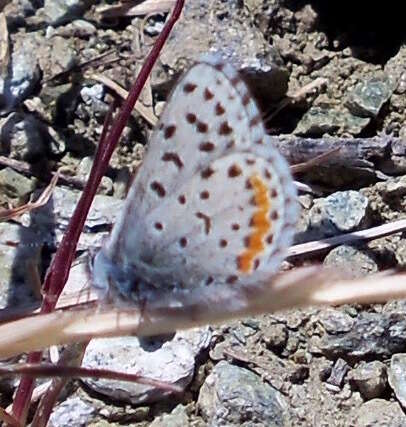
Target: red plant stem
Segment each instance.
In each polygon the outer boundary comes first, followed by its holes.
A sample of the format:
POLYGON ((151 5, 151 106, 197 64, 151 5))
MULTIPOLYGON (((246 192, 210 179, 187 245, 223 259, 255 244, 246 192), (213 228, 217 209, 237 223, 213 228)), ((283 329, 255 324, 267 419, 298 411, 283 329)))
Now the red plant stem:
MULTIPOLYGON (((71 265, 75 255, 75 250, 89 210, 99 184, 108 167, 110 159, 142 89, 174 25, 179 18, 184 5, 184 0, 177 0, 171 15, 147 57, 135 83, 132 87, 127 98, 124 102, 117 118, 104 142, 99 144, 99 148, 96 154, 96 160, 93 164, 88 181, 70 221, 62 241, 56 252, 52 262, 46 274, 43 288, 45 296, 41 308, 41 313, 47 313, 53 310, 68 278, 71 265)), ((24 426, 34 385, 34 379, 24 376, 21 380, 13 404, 13 415, 24 426)), ((39 363, 43 352, 32 352, 28 358, 28 363, 39 363)))
POLYGON ((3 421, 4 423, 8 423, 7 425, 11 427, 21 427, 18 421, 4 410, 4 409, 0 407, 0 422, 3 421))
POLYGON ((161 388, 162 390, 181 393, 183 388, 166 382, 145 377, 137 373, 133 373, 119 372, 107 369, 89 368, 84 368, 76 366, 57 365, 47 364, 19 364, 17 365, 12 365, 5 368, 0 368, 0 375, 17 375, 22 374, 37 378, 39 377, 46 378, 50 377, 67 378, 86 378, 109 379, 124 381, 148 385, 154 387, 161 388))

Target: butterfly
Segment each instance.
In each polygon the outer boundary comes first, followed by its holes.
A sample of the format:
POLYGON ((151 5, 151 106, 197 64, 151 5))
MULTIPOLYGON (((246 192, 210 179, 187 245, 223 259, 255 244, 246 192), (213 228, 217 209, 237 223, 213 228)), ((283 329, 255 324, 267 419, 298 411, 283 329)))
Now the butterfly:
POLYGON ((232 303, 246 300, 249 293, 269 284, 281 264, 286 249, 291 244, 298 215, 297 192, 287 163, 272 143, 272 137, 266 134, 261 115, 245 83, 233 66, 209 54, 185 73, 174 89, 149 142, 145 156, 127 196, 125 206, 109 237, 92 261, 93 285, 104 298, 129 302, 165 300, 172 304, 190 298, 197 301, 223 296, 232 303))

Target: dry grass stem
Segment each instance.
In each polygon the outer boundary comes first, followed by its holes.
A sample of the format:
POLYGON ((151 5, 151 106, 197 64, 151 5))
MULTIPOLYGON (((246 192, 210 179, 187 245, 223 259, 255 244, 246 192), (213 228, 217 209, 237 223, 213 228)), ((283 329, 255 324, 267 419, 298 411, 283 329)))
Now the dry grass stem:
POLYGON ((22 353, 56 344, 67 344, 87 341, 95 337, 107 337, 129 335, 147 336, 167 333, 177 330, 227 321, 233 318, 239 318, 273 312, 290 308, 317 305, 335 305, 354 302, 365 303, 387 302, 388 300, 406 297, 406 274, 378 275, 356 280, 345 280, 338 274, 320 267, 308 267, 290 271, 280 275, 267 287, 252 294, 247 304, 236 307, 220 299, 212 300, 208 294, 204 303, 198 298, 185 298, 177 308, 166 305, 144 308, 142 314, 136 307, 128 309, 113 307, 94 308, 51 313, 37 316, 34 322, 31 317, 0 325, 0 358, 11 357, 22 353))
POLYGON ((164 13, 169 12, 175 4, 177 0, 146 0, 138 4, 134 5, 135 1, 127 1, 119 3, 113 6, 103 6, 98 8, 98 12, 102 18, 117 18, 127 16, 136 16, 149 15, 159 13, 164 13))
POLYGON ((406 219, 400 220, 363 230, 340 235, 321 240, 309 242, 292 246, 288 251, 288 257, 292 258, 293 257, 314 254, 321 251, 327 250, 339 245, 355 243, 355 242, 371 240, 404 231, 406 230, 406 219))
POLYGON ((336 148, 319 155, 305 162, 304 162, 290 166, 290 170, 292 174, 297 174, 295 173, 303 172, 315 166, 317 166, 324 163, 328 160, 337 155, 339 154, 340 148, 336 148))
POLYGON ((53 191, 59 178, 59 171, 53 177, 50 183, 41 194, 35 202, 28 202, 28 203, 16 208, 8 209, 0 211, 0 221, 6 221, 17 217, 27 212, 29 212, 42 206, 47 203, 53 191))
POLYGON ((299 89, 294 93, 285 97, 279 104, 275 110, 271 114, 267 114, 265 119, 268 123, 285 108, 291 104, 293 104, 305 98, 309 93, 314 92, 318 92, 324 87, 328 84, 328 79, 319 77, 312 82, 306 85, 299 89))
MULTIPOLYGON (((119 85, 106 76, 102 74, 93 73, 95 74, 89 74, 88 77, 103 84, 107 87, 113 91, 122 98, 126 99, 128 95, 127 91, 119 85)), ((134 108, 151 126, 155 126, 157 124, 158 120, 153 111, 152 107, 147 107, 139 101, 137 101, 134 108)))
POLYGON ((7 25, 6 16, 4 12, 0 12, 0 69, 3 76, 7 74, 7 70, 9 65, 10 58, 9 37, 7 25))

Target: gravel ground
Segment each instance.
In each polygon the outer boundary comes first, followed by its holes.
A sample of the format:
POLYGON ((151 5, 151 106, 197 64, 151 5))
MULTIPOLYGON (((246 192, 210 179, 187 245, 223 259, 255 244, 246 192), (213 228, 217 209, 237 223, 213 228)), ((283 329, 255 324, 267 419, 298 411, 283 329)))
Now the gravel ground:
MULTIPOLYGON (((207 51, 219 52, 241 70, 266 117, 269 133, 298 142, 310 139, 315 146, 332 136, 344 144, 355 137, 365 145, 395 137, 399 148, 390 154, 386 150, 362 163, 338 162, 319 166, 297 177, 314 190, 300 195, 302 214, 297 229, 296 244, 374 226, 405 217, 406 169, 404 142, 406 138, 406 50, 402 7, 394 2, 364 6, 342 1, 235 0, 189 1, 140 98, 141 105, 130 120, 102 183, 77 254, 85 257, 90 247, 98 246, 114 222, 134 172, 142 160, 145 145, 171 89, 180 73, 207 51)), ((134 366, 161 379, 183 385, 184 394, 174 397, 155 389, 137 385, 98 380, 73 382, 61 399, 51 417, 51 425, 218 426, 406 426, 406 338, 405 305, 403 301, 379 305, 297 310, 244 320, 213 328, 205 328, 146 343, 130 338, 92 342, 86 353, 84 364, 119 369, 134 366)), ((53 202, 16 222, 0 223, 0 308, 21 305, 37 300, 26 271, 26 263, 34 263, 44 272, 67 224, 89 170, 108 107, 118 95, 111 81, 128 90, 165 21, 167 13, 138 14, 135 7, 125 16, 108 16, 106 3, 94 1, 13 0, 4 7, 8 29, 8 44, 0 33, 2 71, 0 77, 0 150, 4 157, 0 171, 0 206, 21 205, 49 182, 49 172, 61 167, 65 178, 54 191, 53 202), (3 46, 9 46, 9 62, 3 46)), ((355 246, 340 246, 313 259, 295 259, 294 265, 314 261, 350 270, 356 278, 389 268, 402 268, 406 260, 405 237, 400 233, 355 246)), ((3 407, 10 403, 15 382, 0 382, 0 400, 3 407)), ((171 2, 159 2, 165 12, 171 2)), ((154 2, 141 2, 140 9, 154 2)))

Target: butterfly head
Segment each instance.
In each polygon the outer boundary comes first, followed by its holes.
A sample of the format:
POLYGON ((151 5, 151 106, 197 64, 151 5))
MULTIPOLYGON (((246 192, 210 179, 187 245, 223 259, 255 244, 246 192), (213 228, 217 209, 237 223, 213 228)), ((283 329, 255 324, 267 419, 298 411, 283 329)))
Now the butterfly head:
POLYGON ((100 300, 106 301, 119 299, 128 300, 133 299, 137 292, 137 286, 138 282, 134 275, 124 271, 120 266, 113 263, 109 257, 105 255, 102 247, 101 249, 90 254, 88 266, 92 280, 92 284, 98 295, 100 300))

